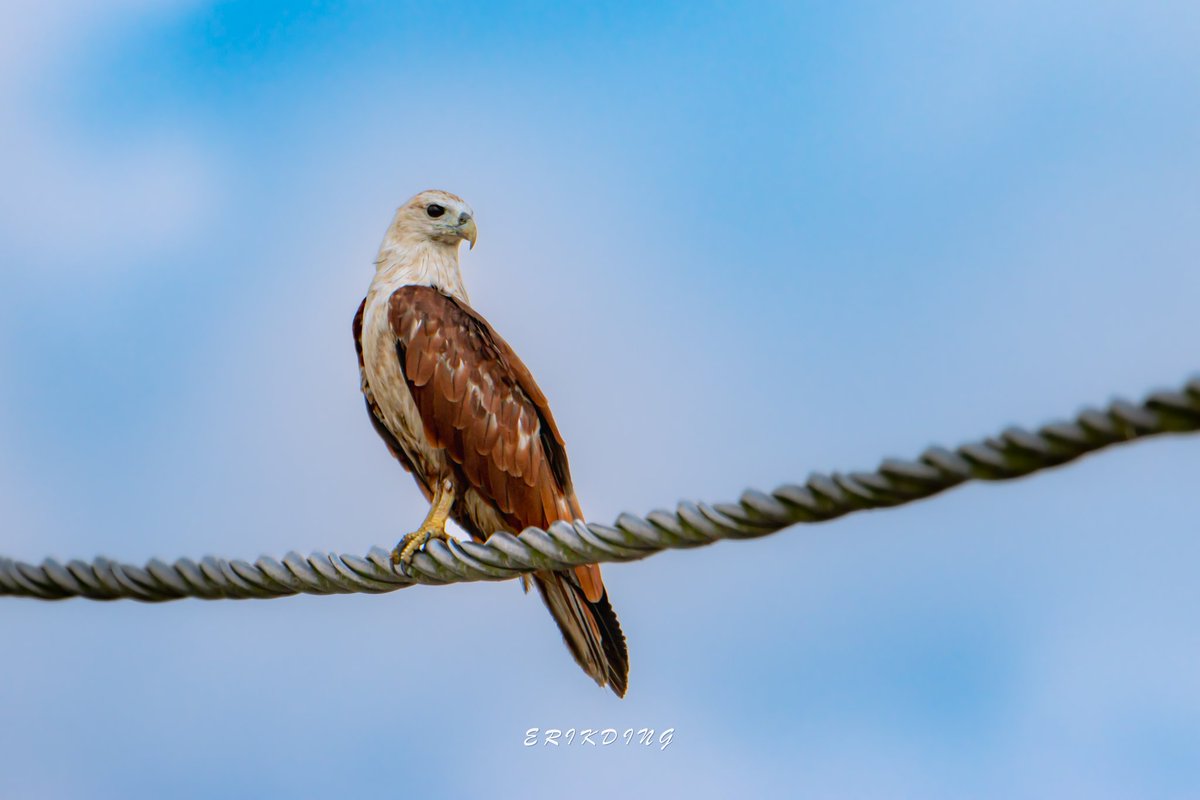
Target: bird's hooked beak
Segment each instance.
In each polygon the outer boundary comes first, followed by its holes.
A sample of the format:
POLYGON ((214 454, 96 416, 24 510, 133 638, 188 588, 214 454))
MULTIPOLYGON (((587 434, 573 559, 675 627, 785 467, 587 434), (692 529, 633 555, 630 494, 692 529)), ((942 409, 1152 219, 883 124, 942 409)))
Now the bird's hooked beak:
POLYGON ((469 245, 469 249, 473 249, 477 238, 477 229, 475 221, 470 215, 465 215, 461 217, 459 223, 455 228, 457 235, 462 239, 468 241, 469 245))

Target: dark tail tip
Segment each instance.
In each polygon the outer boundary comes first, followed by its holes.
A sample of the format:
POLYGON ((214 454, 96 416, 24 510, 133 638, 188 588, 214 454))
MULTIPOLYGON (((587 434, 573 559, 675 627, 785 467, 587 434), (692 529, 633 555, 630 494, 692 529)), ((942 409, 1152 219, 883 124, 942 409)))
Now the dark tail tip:
POLYGON ((629 663, 627 643, 617 617, 609 600, 606 589, 598 602, 588 604, 596 617, 602 633, 601 646, 605 656, 608 684, 612 692, 619 698, 624 698, 628 685, 629 663))
POLYGON ((579 666, 601 686, 607 685, 616 696, 625 697, 628 685, 629 661, 626 641, 618 620, 605 591, 596 603, 589 602, 572 574, 565 572, 535 572, 534 582, 558 626, 566 644, 579 666))

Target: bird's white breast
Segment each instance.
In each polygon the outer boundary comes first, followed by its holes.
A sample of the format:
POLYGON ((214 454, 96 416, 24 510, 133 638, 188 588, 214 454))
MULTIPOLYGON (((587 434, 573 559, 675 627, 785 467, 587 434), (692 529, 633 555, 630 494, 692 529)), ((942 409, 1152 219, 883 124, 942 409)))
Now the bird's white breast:
POLYGON ((364 370, 369 388, 386 426, 402 446, 415 469, 429 479, 445 474, 444 451, 431 445, 427 439, 419 412, 408 388, 396 348, 397 339, 391 328, 389 320, 389 307, 392 294, 408 282, 399 278, 377 279, 370 287, 364 309, 362 336, 364 370))

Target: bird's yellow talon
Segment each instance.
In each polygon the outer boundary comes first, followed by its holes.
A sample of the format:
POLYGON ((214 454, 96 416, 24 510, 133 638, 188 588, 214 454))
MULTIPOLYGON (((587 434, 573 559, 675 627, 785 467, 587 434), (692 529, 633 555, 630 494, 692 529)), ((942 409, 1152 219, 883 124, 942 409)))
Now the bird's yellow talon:
POLYGON ((408 566, 419 551, 432 539, 447 539, 451 537, 444 529, 424 528, 405 535, 393 550, 391 554, 391 560, 393 564, 408 566))
POLYGON ((454 501, 453 487, 449 480, 440 482, 434 494, 429 514, 417 530, 404 536, 390 554, 393 565, 409 566, 412 560, 430 539, 446 539, 451 538, 444 528, 454 501))

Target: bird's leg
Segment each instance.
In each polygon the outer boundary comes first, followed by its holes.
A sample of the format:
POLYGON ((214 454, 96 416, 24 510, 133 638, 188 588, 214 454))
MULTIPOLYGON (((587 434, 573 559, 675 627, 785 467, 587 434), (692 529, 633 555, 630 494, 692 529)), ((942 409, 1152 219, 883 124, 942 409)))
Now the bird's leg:
POLYGON ((455 498, 452 483, 448 478, 437 483, 429 512, 420 527, 415 531, 404 536, 392 551, 391 559, 394 564, 408 565, 419 550, 432 538, 445 539, 449 537, 445 529, 455 498))

